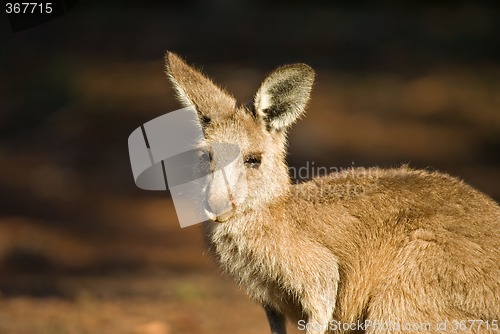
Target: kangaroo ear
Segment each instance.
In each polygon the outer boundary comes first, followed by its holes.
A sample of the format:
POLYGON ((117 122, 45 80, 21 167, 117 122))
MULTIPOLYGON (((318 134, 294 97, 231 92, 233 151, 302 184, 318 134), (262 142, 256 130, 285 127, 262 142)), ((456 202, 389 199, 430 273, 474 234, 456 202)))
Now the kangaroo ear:
POLYGON ((254 101, 254 105, 256 113, 266 124, 269 129, 274 129, 279 131, 287 128, 304 113, 305 107, 309 99, 315 75, 314 70, 306 64, 294 64, 281 67, 272 72, 263 82, 256 95, 254 101))
POLYGON ((217 114, 234 112, 236 103, 234 98, 217 86, 200 72, 188 65, 178 56, 171 52, 167 52, 165 57, 166 65, 166 73, 177 93, 178 98, 184 107, 194 105, 202 121, 208 121, 217 114))

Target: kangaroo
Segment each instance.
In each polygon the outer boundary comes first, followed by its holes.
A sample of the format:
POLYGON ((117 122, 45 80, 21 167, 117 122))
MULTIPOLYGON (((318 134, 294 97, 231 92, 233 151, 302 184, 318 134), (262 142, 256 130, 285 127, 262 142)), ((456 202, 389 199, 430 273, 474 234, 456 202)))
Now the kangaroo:
POLYGON ((294 321, 294 326, 308 333, 448 333, 452 332, 487 333, 498 331, 500 314, 500 206, 489 197, 455 178, 439 172, 412 169, 407 166, 391 169, 369 169, 362 173, 347 170, 295 184, 291 181, 285 160, 288 128, 304 114, 316 73, 306 64, 296 64, 279 67, 263 81, 251 105, 241 105, 230 95, 173 53, 166 53, 166 72, 183 106, 194 106, 199 116, 204 135, 203 149, 208 154, 212 170, 223 160, 224 150, 213 143, 229 143, 238 145, 241 154, 224 177, 214 176, 207 184, 205 209, 210 218, 204 225, 208 247, 223 271, 234 279, 252 299, 264 307, 272 334, 286 334, 286 319, 294 321), (228 184, 231 190, 227 201, 228 184))

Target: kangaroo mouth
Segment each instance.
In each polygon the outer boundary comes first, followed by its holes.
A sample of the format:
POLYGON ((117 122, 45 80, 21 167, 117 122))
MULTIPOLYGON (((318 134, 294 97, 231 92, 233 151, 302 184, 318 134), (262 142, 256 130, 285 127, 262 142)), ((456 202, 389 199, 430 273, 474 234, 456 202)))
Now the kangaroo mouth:
POLYGON ((220 223, 225 222, 231 218, 235 213, 237 208, 236 203, 232 194, 228 188, 229 199, 229 203, 224 203, 226 204, 218 209, 216 205, 214 210, 207 199, 205 202, 205 213, 208 217, 210 219, 215 222, 219 222, 220 223))
POLYGON ((210 220, 214 222, 221 223, 225 222, 230 219, 233 215, 235 210, 234 206, 220 213, 214 213, 210 208, 210 206, 206 205, 204 209, 205 213, 205 214, 208 218, 210 220))
POLYGON ((233 215, 233 210, 229 210, 231 211, 228 211, 216 216, 215 221, 216 222, 222 223, 225 222, 230 219, 233 215))
POLYGON ((218 223, 223 223, 229 220, 233 215, 233 210, 228 211, 217 215, 207 210, 206 209, 206 214, 211 221, 218 223))

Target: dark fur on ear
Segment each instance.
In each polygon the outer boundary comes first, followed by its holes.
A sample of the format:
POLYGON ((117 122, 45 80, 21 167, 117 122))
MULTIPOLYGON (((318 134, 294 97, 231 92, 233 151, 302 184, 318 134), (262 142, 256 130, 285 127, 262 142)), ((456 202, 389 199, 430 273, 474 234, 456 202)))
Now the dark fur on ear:
POLYGON ((280 131, 286 129, 304 113, 306 105, 309 99, 315 75, 314 70, 306 64, 293 64, 281 67, 272 72, 264 81, 258 91, 254 100, 254 104, 256 112, 265 123, 268 128, 280 131))

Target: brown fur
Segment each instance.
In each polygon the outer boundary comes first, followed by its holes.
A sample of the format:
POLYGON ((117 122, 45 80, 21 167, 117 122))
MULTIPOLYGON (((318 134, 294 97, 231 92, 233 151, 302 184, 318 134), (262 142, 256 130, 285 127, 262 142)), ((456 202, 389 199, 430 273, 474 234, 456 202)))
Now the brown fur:
MULTIPOLYGON (((250 297, 267 308, 273 333, 283 334, 281 314, 294 321, 303 319, 312 323, 326 324, 332 320, 347 324, 366 321, 405 323, 431 323, 430 329, 403 331, 434 333, 452 332, 453 321, 481 320, 486 321, 500 320, 500 207, 490 198, 460 181, 443 173, 413 170, 407 167, 386 170, 374 169, 346 171, 319 178, 297 185, 291 184, 285 163, 286 129, 304 111, 304 94, 309 95, 311 77, 307 65, 279 69, 270 76, 273 84, 280 84, 279 75, 286 70, 295 75, 293 84, 301 98, 298 109, 280 114, 274 119, 256 102, 255 111, 235 106, 234 100, 170 52, 167 56, 167 71, 185 104, 194 104, 202 118, 210 118, 210 123, 205 126, 206 144, 224 141, 239 144, 243 156, 249 152, 262 152, 262 163, 258 170, 250 169, 245 173, 249 191, 224 223, 207 222, 206 230, 210 248, 223 270, 235 279, 250 297), (448 321, 446 330, 436 328, 437 323, 448 321), (308 77, 301 83, 300 75, 308 77)), ((488 329, 484 323, 462 333, 488 333, 488 329)), ((365 333, 385 333, 389 331, 370 327, 365 333)), ((266 80, 256 96, 268 94, 266 80)), ((307 333, 325 333, 329 331, 309 329, 307 333)), ((273 97, 273 103, 279 103, 280 95, 273 97)))

